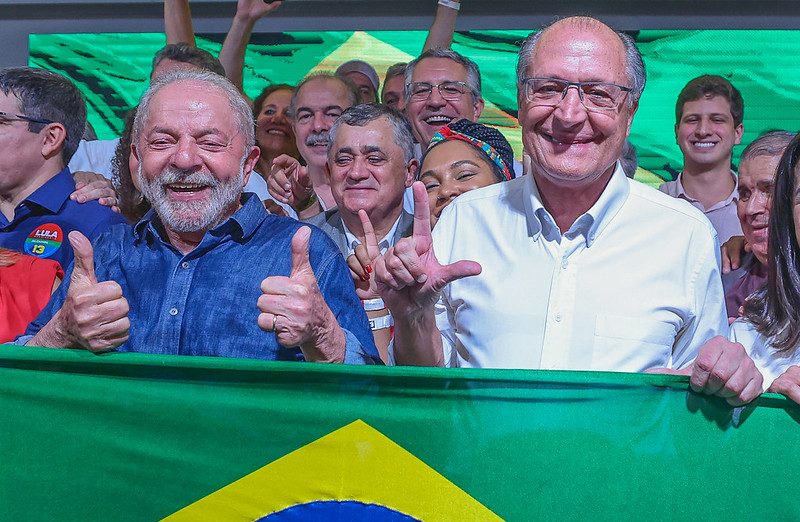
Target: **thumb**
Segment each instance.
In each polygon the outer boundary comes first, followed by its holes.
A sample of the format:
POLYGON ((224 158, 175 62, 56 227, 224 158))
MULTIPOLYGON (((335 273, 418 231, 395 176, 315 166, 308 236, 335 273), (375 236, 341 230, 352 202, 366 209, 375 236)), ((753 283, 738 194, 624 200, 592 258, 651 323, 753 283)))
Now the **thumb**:
POLYGON ((71 277, 71 285, 78 284, 92 284, 97 282, 94 266, 93 252, 93 248, 90 241, 81 233, 77 231, 73 231, 68 234, 68 238, 74 254, 74 262, 73 271, 71 277))
POLYGON ((299 165, 297 167, 296 174, 297 182, 304 187, 309 187, 311 184, 309 179, 308 170, 307 166, 299 165))
POLYGON ((479 275, 483 269, 479 263, 472 261, 463 260, 442 267, 440 276, 434 286, 434 291, 440 291, 448 284, 459 279, 466 277, 479 275))
POLYGON ((291 269, 290 278, 299 275, 303 272, 311 270, 309 255, 309 244, 311 233, 311 228, 304 226, 297 230, 292 239, 291 244, 291 269))

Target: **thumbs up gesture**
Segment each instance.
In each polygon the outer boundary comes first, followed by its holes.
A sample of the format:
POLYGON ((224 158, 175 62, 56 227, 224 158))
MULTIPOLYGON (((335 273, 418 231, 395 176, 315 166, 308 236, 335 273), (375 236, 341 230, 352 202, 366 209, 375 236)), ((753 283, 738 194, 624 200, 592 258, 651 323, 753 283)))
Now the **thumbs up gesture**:
POLYGON ((96 278, 92 245, 86 237, 79 232, 73 230, 68 237, 74 253, 74 263, 65 302, 49 323, 43 329, 42 345, 58 347, 82 347, 94 352, 108 351, 124 343, 128 338, 130 323, 128 316, 129 306, 118 283, 114 281, 98 282, 96 278))
POLYGON ((280 345, 288 347, 299 345, 307 361, 332 362, 340 362, 344 361, 345 345, 345 335, 333 313, 328 306, 321 293, 309 259, 309 243, 312 229, 302 226, 294 235, 291 242, 291 271, 289 276, 269 276, 261 282, 262 295, 258 299, 257 305, 260 311, 258 322, 259 327, 268 332, 274 332, 280 345))

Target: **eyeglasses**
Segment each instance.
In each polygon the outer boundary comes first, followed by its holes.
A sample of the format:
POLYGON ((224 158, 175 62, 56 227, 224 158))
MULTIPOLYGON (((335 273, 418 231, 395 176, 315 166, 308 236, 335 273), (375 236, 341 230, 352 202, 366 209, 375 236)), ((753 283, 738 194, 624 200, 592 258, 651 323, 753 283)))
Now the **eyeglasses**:
POLYGON ((24 121, 46 125, 54 123, 53 121, 45 119, 39 119, 17 114, 11 114, 4 112, 0 112, 0 124, 5 123, 16 121, 24 121))
POLYGON ((607 111, 617 109, 621 101, 633 89, 612 83, 591 81, 583 82, 572 82, 555 78, 527 78, 523 80, 525 97, 527 101, 536 106, 548 106, 555 107, 564 99, 569 88, 574 86, 577 90, 580 100, 585 108, 590 111, 607 111))
POLYGON ((469 90, 469 86, 465 82, 455 81, 446 81, 436 85, 425 82, 414 82, 407 85, 408 92, 410 92, 410 99, 413 101, 425 101, 430 98, 433 88, 437 88, 442 98, 449 101, 459 100, 463 94, 469 90))

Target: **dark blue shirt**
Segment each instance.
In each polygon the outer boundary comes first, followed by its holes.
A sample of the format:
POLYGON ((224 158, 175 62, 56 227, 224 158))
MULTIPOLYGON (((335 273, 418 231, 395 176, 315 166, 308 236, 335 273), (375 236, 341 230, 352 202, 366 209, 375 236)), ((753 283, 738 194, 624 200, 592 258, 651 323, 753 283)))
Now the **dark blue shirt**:
MULTIPOLYGON (((113 280, 119 283, 130 307, 129 318, 131 323, 129 340, 116 350, 125 352, 236 357, 272 360, 304 360, 299 347, 286 348, 279 345, 275 333, 262 331, 257 324, 260 284, 265 277, 278 275, 289 276, 291 269, 291 238, 302 224, 292 219, 268 214, 258 198, 245 193, 242 207, 230 218, 206 234, 199 245, 184 256, 167 241, 157 215, 151 212, 132 228, 124 225, 115 226, 93 242, 97 281, 113 280)), ((309 244, 310 261, 323 297, 344 330, 347 340, 345 362, 354 364, 379 363, 380 359, 362 306, 356 294, 350 273, 339 251, 327 236, 312 226, 312 233, 309 244)), ((40 315, 28 328, 26 335, 37 333, 61 306, 65 298, 72 267, 70 266, 63 284, 40 315)))
POLYGON ((38 257, 52 259, 60 263, 62 267, 66 267, 72 262, 73 254, 67 235, 74 230, 80 231, 92 241, 112 225, 125 222, 124 218, 120 215, 94 201, 79 203, 68 198, 76 188, 69 168, 65 168, 49 180, 16 207, 13 220, 9 222, 4 215, 0 212, 0 246, 38 257))

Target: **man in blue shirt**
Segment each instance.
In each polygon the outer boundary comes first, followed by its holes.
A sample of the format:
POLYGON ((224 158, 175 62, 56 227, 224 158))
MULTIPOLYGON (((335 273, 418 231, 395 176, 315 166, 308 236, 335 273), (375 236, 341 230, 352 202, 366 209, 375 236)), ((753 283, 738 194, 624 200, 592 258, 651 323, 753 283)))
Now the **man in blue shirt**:
POLYGON ((86 111, 84 102, 77 88, 66 78, 48 71, 24 67, 17 67, 0 70, 0 245, 38 257, 53 259, 65 267, 72 261, 72 250, 65 238, 70 231, 77 230, 93 239, 112 224, 125 222, 121 216, 95 201, 79 203, 68 198, 75 189, 75 183, 66 165, 75 151, 86 124, 86 111))
POLYGON ((287 218, 267 214, 259 200, 241 191, 259 157, 249 106, 229 81, 210 72, 178 71, 158 79, 143 97, 134 125, 131 145, 141 189, 154 208, 134 228, 115 227, 97 239, 94 248, 77 232, 68 236, 76 252, 74 266, 68 271, 66 282, 26 333, 34 336, 18 340, 32 345, 157 353, 356 363, 373 363, 379 360, 366 319, 344 260, 324 233, 287 218))

